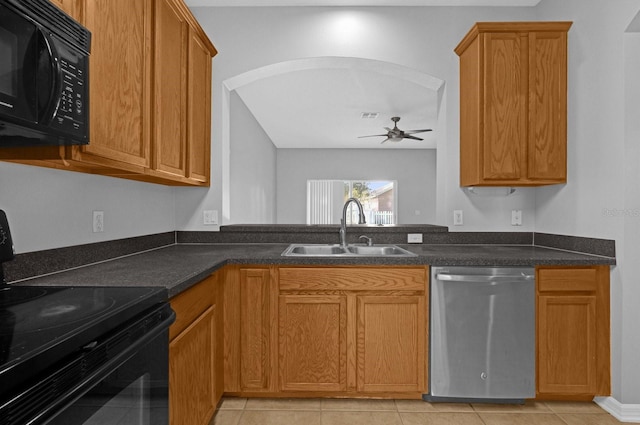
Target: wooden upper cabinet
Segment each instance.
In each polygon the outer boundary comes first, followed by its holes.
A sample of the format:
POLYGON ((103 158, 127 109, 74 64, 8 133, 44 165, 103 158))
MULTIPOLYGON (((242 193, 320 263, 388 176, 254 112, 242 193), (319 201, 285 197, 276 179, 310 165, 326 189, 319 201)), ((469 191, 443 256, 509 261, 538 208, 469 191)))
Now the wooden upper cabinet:
POLYGON ((152 4, 151 0, 83 0, 84 25, 92 32, 90 95, 90 145, 73 148, 73 159, 80 162, 102 165, 133 172, 140 172, 150 165, 150 128, 151 62, 150 51, 152 4))
POLYGON ((210 166, 211 77, 211 59, 217 52, 192 19, 181 0, 156 0, 155 44, 154 115, 155 130, 153 148, 153 164, 150 174, 164 176, 186 184, 205 185, 209 184, 210 166))
POLYGON ((187 162, 187 178, 205 183, 210 180, 210 151, 211 125, 211 89, 212 59, 210 50, 203 39, 194 29, 190 27, 189 36, 188 55, 189 59, 188 92, 188 97, 187 162))
POLYGON ((174 0, 156 0, 155 46, 155 61, 154 126, 155 130, 153 156, 153 169, 157 172, 182 177, 186 176, 186 102, 187 74, 186 76, 188 26, 185 18, 174 0))
POLYGON ((477 23, 454 50, 460 57, 460 185, 465 186, 499 186, 508 185, 521 186, 566 183, 567 33, 571 22, 502 22, 498 23, 477 23))
POLYGON ((82 146, 7 148, 0 149, 0 160, 112 176, 163 184, 207 186, 210 182, 211 60, 217 51, 182 0, 50 0, 85 26, 92 32, 90 63, 90 144, 82 146))

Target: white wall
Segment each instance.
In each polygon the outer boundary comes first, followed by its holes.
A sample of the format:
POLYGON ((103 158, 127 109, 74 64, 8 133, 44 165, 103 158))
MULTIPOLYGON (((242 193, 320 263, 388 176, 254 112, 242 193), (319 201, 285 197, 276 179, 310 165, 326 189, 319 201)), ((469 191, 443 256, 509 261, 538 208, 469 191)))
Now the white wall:
POLYGON ((16 252, 21 253, 171 231, 175 230, 174 188, 120 179, 17 164, 0 162, 0 208, 7 213, 16 252), (104 233, 92 233, 93 210, 104 210, 104 233))
POLYGON ((307 180, 320 179, 347 180, 397 180, 398 224, 422 224, 435 223, 436 170, 436 154, 434 150, 396 150, 392 151, 365 149, 278 149, 277 185, 278 189, 277 203, 278 213, 278 223, 289 224, 306 224, 307 180))
POLYGON ((230 154, 230 199, 231 223, 253 224, 276 223, 276 148, 257 122, 240 97, 234 92, 231 96, 231 125, 230 131, 233 142, 230 154))
POLYGON ((637 304, 640 299, 640 247, 638 243, 640 236, 640 191, 638 187, 640 180, 640 79, 640 32, 626 34, 624 39, 625 59, 625 114, 624 179, 625 199, 621 217, 611 217, 610 219, 623 220, 623 231, 620 254, 621 258, 615 278, 613 313, 616 325, 615 352, 620 364, 615 370, 621 378, 615 382, 620 385, 615 394, 623 402, 639 404, 640 400, 640 368, 637 361, 640 350, 640 336, 636 327, 640 322, 640 309, 637 304))
POLYGON ((300 7, 256 8, 201 8, 193 8, 194 13, 220 53, 214 59, 212 126, 212 187, 202 200, 188 192, 177 191, 177 224, 179 229, 192 230, 204 230, 199 222, 202 212, 194 209, 194 202, 210 203, 222 210, 222 185, 223 153, 221 143, 224 94, 223 82, 246 72, 269 65, 302 58, 329 56, 357 57, 393 63, 408 67, 446 81, 443 93, 443 127, 437 131, 444 137, 438 143, 438 184, 442 185, 437 197, 437 224, 452 225, 452 209, 464 209, 466 224, 453 230, 533 230, 535 221, 533 216, 534 200, 533 191, 522 191, 519 195, 495 201, 471 198, 458 188, 458 74, 458 59, 453 50, 475 21, 483 20, 529 20, 535 18, 535 8, 476 8, 446 7, 418 8, 409 7, 335 8, 300 7), (352 31, 352 38, 334 31, 336 20, 344 17, 357 18, 357 31, 352 31), (511 209, 523 209, 524 226, 517 228, 510 226, 511 209))
POLYGON ((640 235, 640 193, 638 189, 640 148, 640 86, 637 79, 640 74, 640 41, 637 34, 628 33, 629 25, 640 10, 638 0, 618 0, 611 2, 600 0, 543 0, 538 9, 540 19, 570 20, 574 21, 569 37, 568 160, 569 173, 567 185, 536 189, 536 231, 616 239, 617 265, 613 270, 611 285, 612 375, 613 395, 619 403, 640 405, 640 365, 637 360, 640 353, 640 334, 637 329, 640 318, 638 303, 640 299, 640 248, 637 242, 640 235))

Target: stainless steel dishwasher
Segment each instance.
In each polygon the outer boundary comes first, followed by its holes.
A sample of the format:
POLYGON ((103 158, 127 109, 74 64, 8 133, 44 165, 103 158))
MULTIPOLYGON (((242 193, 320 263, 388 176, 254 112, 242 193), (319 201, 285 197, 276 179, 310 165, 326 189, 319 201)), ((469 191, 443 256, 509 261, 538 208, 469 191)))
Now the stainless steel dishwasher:
POLYGON ((535 275, 533 267, 433 267, 432 271, 431 288, 430 341, 430 393, 422 397, 429 401, 444 401, 522 403, 525 399, 535 397, 535 275))

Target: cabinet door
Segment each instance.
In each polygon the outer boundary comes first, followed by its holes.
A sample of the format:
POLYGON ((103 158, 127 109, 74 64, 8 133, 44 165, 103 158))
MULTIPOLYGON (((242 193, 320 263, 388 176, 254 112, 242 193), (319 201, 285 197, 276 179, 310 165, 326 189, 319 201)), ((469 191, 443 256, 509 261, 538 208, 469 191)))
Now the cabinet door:
POLYGON ((210 140, 211 104, 211 54, 197 33, 191 29, 189 33, 189 76, 188 97, 189 101, 188 116, 188 151, 187 178, 205 183, 209 183, 210 167, 210 140))
POLYGON ((271 317, 270 294, 270 274, 268 269, 240 269, 240 386, 242 390, 265 390, 269 388, 270 379, 271 357, 270 349, 271 345, 271 317))
POLYGON ((538 299, 538 392, 559 394, 576 395, 581 394, 592 395, 596 394, 596 375, 597 371, 596 354, 596 295, 573 296, 567 295, 541 295, 538 299))
POLYGON ((73 160, 139 172, 150 165, 150 106, 151 56, 150 52, 152 11, 150 0, 83 0, 84 24, 92 33, 92 41, 90 63, 90 145, 73 148, 73 160))
POLYGON ((280 352, 279 354, 280 384, 282 391, 346 391, 347 336, 346 296, 340 295, 314 296, 294 295, 280 296, 279 323, 280 352))
POLYGON ((179 335, 171 341, 169 349, 170 362, 169 367, 169 408, 171 425, 206 425, 210 421, 215 409, 214 396, 214 378, 215 328, 214 323, 215 307, 213 306, 208 309, 186 329, 179 335))
POLYGON ((426 391, 426 342, 427 334, 425 296, 358 296, 357 303, 357 388, 359 392, 381 392, 426 391))
POLYGON ((576 267, 561 267, 545 266, 536 268, 537 306, 537 397, 543 399, 591 400, 595 396, 606 396, 611 394, 610 375, 610 317, 609 274, 609 266, 576 267))
POLYGON ((535 180, 545 180, 562 182, 566 181, 566 151, 567 79, 567 32, 532 32, 529 36, 529 111, 528 178, 535 180))
POLYGON ((173 0, 156 0, 155 48, 154 105, 154 126, 155 130, 152 168, 159 174, 169 176, 184 177, 186 172, 186 138, 187 108, 186 87, 187 77, 186 73, 188 25, 183 15, 173 0))
POLYGON ((527 130, 527 59, 526 50, 527 44, 526 35, 516 32, 507 32, 503 33, 488 33, 484 35, 484 50, 485 54, 484 71, 484 128, 482 153, 483 157, 483 177, 487 180, 517 180, 525 175, 525 163, 527 130))
POLYGON ((497 186, 502 185, 533 186, 566 182, 566 146, 567 34, 572 22, 480 22, 475 24, 455 49, 460 58, 460 182, 461 186, 497 186))

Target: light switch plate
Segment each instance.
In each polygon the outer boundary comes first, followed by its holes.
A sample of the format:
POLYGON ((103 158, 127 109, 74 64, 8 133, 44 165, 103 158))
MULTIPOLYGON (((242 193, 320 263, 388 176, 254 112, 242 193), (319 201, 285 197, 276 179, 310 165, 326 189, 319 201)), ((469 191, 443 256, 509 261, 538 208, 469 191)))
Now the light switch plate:
POLYGON ((453 224, 457 226, 459 225, 463 225, 463 211, 461 210, 454 210, 453 213, 453 224))
POLYGON ((412 233, 407 235, 407 243, 422 243, 423 241, 423 235, 419 233, 415 234, 412 233))

